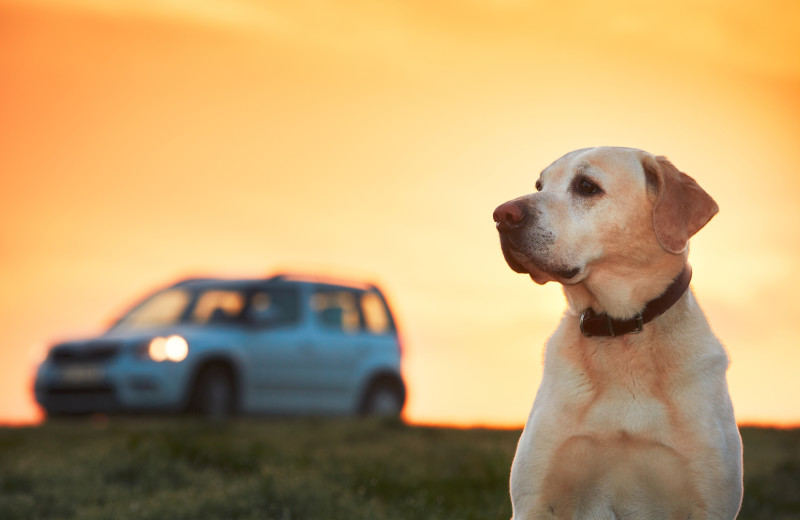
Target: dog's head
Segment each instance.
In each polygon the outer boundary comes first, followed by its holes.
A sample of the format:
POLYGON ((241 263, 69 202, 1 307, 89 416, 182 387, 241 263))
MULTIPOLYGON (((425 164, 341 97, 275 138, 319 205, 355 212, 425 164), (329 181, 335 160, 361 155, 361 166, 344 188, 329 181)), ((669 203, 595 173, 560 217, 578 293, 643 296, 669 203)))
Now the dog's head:
POLYGON ((536 283, 557 281, 565 285, 578 284, 600 273, 615 272, 621 276, 642 276, 651 265, 656 268, 670 258, 685 257, 689 239, 719 211, 716 203, 691 177, 678 171, 667 159, 634 149, 602 147, 574 151, 557 160, 542 172, 535 184, 537 191, 502 204, 493 213, 500 236, 502 251, 509 266, 515 271, 529 274, 536 283))

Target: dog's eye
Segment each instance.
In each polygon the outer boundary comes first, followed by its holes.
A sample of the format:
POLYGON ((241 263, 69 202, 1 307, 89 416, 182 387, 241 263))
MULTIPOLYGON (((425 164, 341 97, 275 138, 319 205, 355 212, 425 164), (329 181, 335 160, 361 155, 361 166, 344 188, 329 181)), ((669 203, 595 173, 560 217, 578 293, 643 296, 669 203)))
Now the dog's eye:
POLYGON ((537 180, 535 184, 535 187, 537 191, 541 191, 542 189, 542 185, 541 180, 537 180))
POLYGON ((574 183, 574 191, 579 194, 583 196, 589 196, 596 195, 602 193, 602 191, 598 185, 585 177, 577 177, 574 183))

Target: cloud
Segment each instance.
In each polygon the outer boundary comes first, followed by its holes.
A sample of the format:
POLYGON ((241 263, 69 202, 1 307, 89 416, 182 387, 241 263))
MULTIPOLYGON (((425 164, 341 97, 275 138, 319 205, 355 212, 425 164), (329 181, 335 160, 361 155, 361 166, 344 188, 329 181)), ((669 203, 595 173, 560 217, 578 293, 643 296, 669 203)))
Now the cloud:
POLYGON ((270 19, 268 10, 252 2, 233 0, 226 1, 216 0, 113 0, 69 0, 65 2, 55 2, 48 0, 33 0, 33 4, 58 10, 67 10, 92 13, 113 17, 130 18, 153 18, 217 26, 241 27, 251 25, 261 25, 267 23, 270 19))
POLYGON ((267 2, 252 0, 68 0, 64 2, 32 0, 40 6, 87 11, 108 16, 158 19, 236 32, 246 37, 284 38, 307 45, 359 55, 411 61, 472 60, 497 60, 503 54, 508 61, 539 60, 547 54, 589 56, 656 58, 666 55, 692 62, 717 63, 754 73, 800 80, 800 30, 800 3, 781 0, 760 2, 709 0, 698 2, 683 0, 666 3, 644 3, 632 0, 592 1, 544 4, 531 2, 474 0, 468 3, 443 0, 416 3, 403 0, 337 2, 330 0, 308 0, 292 2, 267 2))

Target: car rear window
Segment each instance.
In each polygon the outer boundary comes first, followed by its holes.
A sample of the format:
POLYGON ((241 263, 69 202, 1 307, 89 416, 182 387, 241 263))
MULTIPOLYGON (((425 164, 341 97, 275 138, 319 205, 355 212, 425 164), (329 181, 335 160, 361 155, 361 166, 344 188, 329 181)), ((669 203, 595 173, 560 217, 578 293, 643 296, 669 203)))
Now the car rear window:
POLYGON ((365 327, 368 332, 375 334, 384 334, 390 331, 392 327, 392 322, 389 316, 388 311, 382 297, 373 292, 367 292, 362 294, 360 302, 362 314, 363 314, 365 327))

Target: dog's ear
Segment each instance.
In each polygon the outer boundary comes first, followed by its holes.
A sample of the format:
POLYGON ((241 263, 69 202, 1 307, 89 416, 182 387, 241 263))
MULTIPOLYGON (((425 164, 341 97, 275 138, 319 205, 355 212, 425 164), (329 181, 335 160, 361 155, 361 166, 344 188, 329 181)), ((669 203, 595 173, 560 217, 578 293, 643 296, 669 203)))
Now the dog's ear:
POLYGON ((681 172, 665 157, 653 157, 648 155, 642 159, 648 187, 655 190, 656 196, 652 216, 656 238, 663 249, 672 253, 681 253, 688 245, 689 239, 709 222, 719 209, 715 201, 689 176, 681 172))

